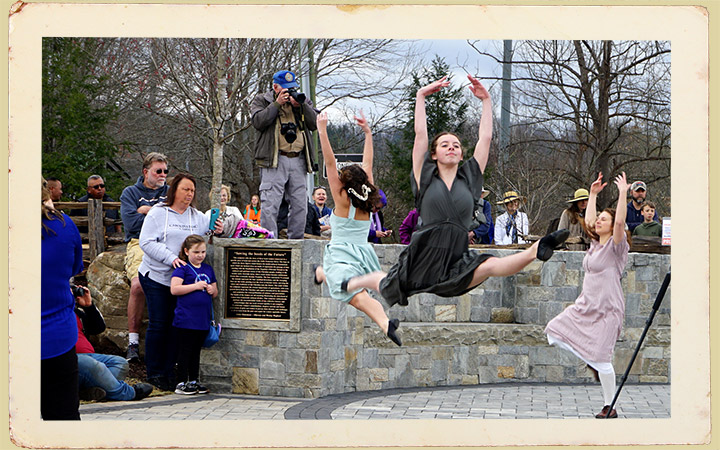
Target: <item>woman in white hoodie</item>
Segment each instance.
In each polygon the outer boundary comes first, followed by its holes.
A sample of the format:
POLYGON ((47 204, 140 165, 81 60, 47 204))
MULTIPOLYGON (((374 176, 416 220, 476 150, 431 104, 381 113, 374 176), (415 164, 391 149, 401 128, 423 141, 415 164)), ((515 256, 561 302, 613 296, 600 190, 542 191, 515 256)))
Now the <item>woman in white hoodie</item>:
MULTIPOLYGON (((190 174, 180 173, 174 177, 168 189, 166 203, 154 206, 147 214, 139 236, 139 244, 144 253, 143 259, 139 269, 139 279, 146 297, 149 322, 145 342, 145 358, 147 370, 147 381, 162 390, 171 390, 175 385, 174 375, 175 353, 174 340, 171 335, 176 299, 170 292, 171 277, 174 269, 186 263, 178 257, 181 246, 186 237, 192 234, 206 234, 209 230, 209 218, 192 206, 194 200, 196 181, 190 174)), ((223 230, 223 222, 218 220, 215 227, 214 234, 221 234, 223 230)))

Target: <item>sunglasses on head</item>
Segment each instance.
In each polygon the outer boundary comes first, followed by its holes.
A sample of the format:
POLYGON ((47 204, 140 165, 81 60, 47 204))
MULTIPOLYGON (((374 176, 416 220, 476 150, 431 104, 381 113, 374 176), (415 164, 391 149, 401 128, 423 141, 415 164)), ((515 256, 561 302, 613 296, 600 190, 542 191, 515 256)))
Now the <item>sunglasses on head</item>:
POLYGON ((157 169, 156 168, 155 173, 159 175, 159 174, 164 173, 164 174, 168 174, 169 170, 167 169, 157 169))
POLYGON ((92 189, 100 189, 105 188, 105 184, 101 184, 103 183, 97 185, 91 186, 89 187, 92 189))

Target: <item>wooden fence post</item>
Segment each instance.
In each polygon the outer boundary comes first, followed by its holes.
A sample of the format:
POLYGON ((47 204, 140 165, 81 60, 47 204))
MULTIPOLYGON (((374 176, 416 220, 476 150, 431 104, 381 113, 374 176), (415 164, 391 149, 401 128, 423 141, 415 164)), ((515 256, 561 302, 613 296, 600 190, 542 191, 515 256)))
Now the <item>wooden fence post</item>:
POLYGON ((90 260, 94 260, 97 256, 105 250, 105 242, 104 238, 105 230, 102 200, 98 199, 90 198, 88 200, 88 233, 89 255, 90 260))

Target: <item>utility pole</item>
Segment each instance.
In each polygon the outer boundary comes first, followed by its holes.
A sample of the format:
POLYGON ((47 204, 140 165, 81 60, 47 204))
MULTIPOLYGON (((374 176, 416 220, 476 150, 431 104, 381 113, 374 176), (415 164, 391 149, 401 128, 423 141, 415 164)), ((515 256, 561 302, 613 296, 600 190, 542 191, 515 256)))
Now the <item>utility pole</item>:
MULTIPOLYGON (((310 45, 308 39, 299 39, 299 54, 300 68, 299 73, 308 75, 302 76, 300 88, 310 99, 314 103, 314 93, 311 89, 311 85, 310 80, 312 76, 311 71, 312 64, 310 62, 310 45)), ((306 189, 308 200, 312 201, 312 191, 314 187, 314 176, 311 172, 306 175, 306 189)), ((314 158, 317 160, 317 153, 314 158)), ((314 149, 318 149, 316 145, 314 149)), ((306 164, 310 164, 309 160, 306 164)))
POLYGON ((501 115, 500 144, 498 162, 498 171, 501 179, 503 179, 504 173, 509 160, 510 122, 511 100, 512 61, 512 40, 504 40, 503 63, 502 95, 501 102, 501 115))

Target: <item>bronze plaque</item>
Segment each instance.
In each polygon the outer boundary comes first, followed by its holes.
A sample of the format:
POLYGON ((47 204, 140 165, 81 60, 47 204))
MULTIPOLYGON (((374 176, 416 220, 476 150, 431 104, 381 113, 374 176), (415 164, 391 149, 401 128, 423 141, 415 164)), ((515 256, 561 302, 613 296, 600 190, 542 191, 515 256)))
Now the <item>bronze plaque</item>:
POLYGON ((290 321, 291 253, 291 249, 285 249, 250 247, 231 247, 226 249, 226 297, 226 318, 281 320, 290 321))

